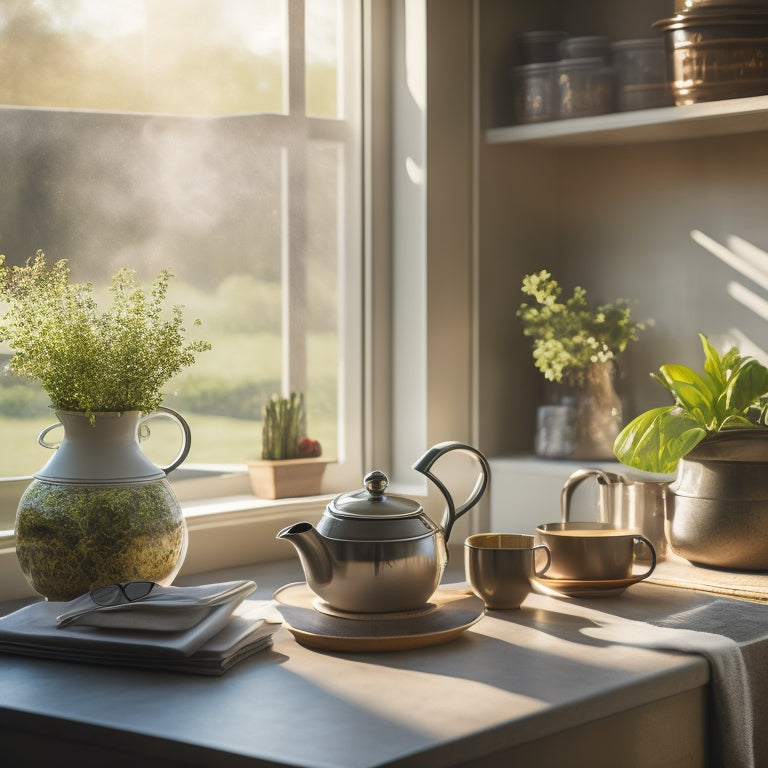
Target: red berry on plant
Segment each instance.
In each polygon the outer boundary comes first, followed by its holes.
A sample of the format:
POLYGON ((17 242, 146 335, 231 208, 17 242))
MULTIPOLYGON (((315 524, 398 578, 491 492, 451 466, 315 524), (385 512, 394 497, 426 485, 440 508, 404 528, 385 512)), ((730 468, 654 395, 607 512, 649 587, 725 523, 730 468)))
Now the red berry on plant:
POLYGON ((297 448, 299 457, 304 458, 312 458, 321 456, 322 450, 319 441, 313 439, 308 437, 303 437, 298 442, 297 448))

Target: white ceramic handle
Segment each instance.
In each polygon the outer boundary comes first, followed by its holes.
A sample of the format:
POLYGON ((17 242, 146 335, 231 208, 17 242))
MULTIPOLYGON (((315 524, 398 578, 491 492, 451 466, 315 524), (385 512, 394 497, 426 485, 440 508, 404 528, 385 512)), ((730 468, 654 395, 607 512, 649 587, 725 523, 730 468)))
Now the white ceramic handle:
POLYGON ((169 465, 161 467, 162 471, 167 475, 184 461, 188 454, 191 447, 191 431, 188 424, 184 418, 174 410, 160 405, 157 410, 144 416, 139 420, 138 427, 139 431, 150 420, 154 418, 163 417, 168 418, 177 424, 182 434, 182 444, 179 453, 169 465))
POLYGON ((57 422, 57 423, 50 425, 42 430, 39 434, 37 438, 38 443, 43 447, 54 450, 59 447, 60 443, 53 444, 46 441, 45 438, 49 432, 63 426, 61 422, 57 422))

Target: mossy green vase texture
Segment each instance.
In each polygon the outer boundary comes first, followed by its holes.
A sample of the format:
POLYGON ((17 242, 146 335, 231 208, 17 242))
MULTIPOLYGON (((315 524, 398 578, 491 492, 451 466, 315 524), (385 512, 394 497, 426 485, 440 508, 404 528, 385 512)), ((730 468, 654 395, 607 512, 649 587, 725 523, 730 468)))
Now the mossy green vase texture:
POLYGON ((54 427, 63 426, 64 436, 50 461, 36 475, 20 500, 15 524, 16 550, 20 566, 31 586, 50 601, 68 601, 102 585, 133 580, 147 580, 169 585, 181 567, 187 548, 187 530, 180 503, 165 475, 181 463, 188 453, 190 440, 188 424, 171 409, 162 408, 156 413, 144 415, 138 412, 104 413, 57 412, 59 423, 43 431, 37 440, 46 447, 54 448, 46 436, 54 427), (139 434, 149 419, 162 416, 175 420, 183 433, 182 449, 169 467, 157 467, 143 452, 139 444, 139 434))

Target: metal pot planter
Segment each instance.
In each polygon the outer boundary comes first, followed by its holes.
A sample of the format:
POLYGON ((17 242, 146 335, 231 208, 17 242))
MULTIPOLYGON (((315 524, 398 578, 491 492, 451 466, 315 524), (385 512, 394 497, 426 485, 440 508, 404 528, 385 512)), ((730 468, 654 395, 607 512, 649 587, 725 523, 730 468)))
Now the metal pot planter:
POLYGON ((679 462, 676 478, 670 487, 672 494, 667 510, 666 533, 670 546, 675 553, 697 565, 736 570, 768 571, 768 428, 726 430, 708 437, 679 462))

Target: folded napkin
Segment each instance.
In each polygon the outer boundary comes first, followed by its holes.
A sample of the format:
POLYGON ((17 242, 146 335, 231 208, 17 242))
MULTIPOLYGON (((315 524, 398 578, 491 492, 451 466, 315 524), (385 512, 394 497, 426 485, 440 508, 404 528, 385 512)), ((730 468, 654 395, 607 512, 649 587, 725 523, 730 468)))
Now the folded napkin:
POLYGON ((211 607, 194 627, 173 631, 158 631, 157 626, 132 628, 93 626, 74 624, 59 625, 56 620, 62 612, 62 603, 38 602, 24 607, 0 619, 0 652, 51 659, 188 672, 197 674, 220 675, 243 659, 271 645, 271 637, 280 626, 280 618, 270 601, 245 601, 242 597, 211 607))
POLYGON ((149 594, 136 601, 107 606, 101 606, 94 602, 89 592, 65 604, 59 604, 60 613, 56 618, 59 628, 74 624, 85 626, 119 629, 139 629, 169 632, 186 630, 196 626, 218 606, 227 605, 235 606, 256 589, 256 584, 249 580, 238 581, 189 587, 180 587, 155 585, 149 594))

